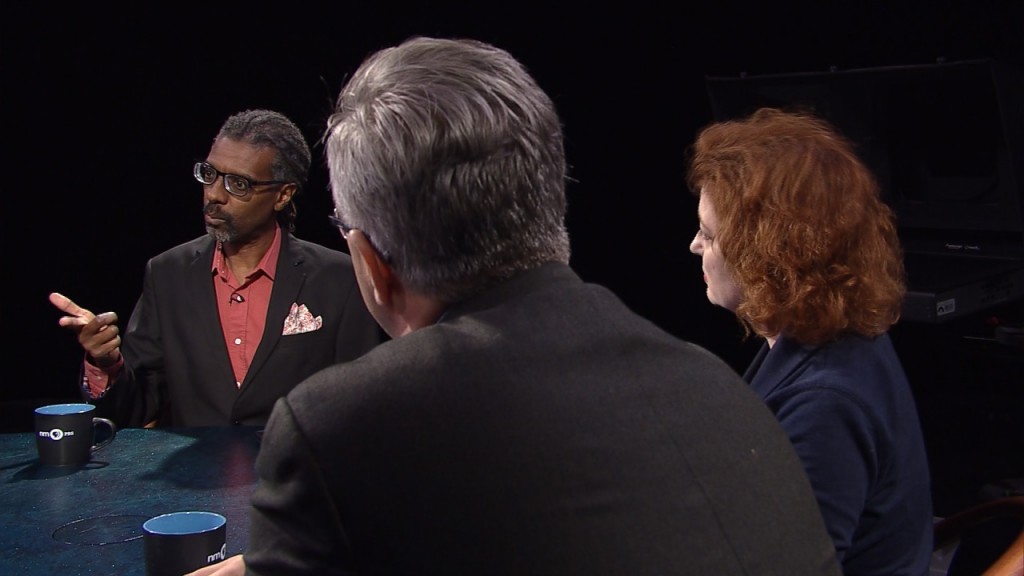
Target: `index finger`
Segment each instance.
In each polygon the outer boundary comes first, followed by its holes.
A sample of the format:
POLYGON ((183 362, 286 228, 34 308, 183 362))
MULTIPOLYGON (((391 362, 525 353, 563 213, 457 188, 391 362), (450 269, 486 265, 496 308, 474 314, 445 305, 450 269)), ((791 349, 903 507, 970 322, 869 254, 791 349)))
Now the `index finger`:
POLYGON ((57 292, 54 292, 49 295, 50 302, 59 309, 67 314, 80 318, 84 318, 90 321, 94 315, 88 310, 81 307, 67 297, 57 292))

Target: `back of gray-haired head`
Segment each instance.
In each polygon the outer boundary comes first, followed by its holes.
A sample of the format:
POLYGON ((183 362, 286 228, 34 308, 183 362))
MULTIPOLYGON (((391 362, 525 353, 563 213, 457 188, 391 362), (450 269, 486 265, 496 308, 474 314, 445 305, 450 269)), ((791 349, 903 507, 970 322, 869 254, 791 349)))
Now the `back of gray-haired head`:
POLYGON ((327 159, 336 209, 349 226, 362 230, 409 288, 452 304, 502 280, 549 261, 568 263, 570 251, 565 221, 566 166, 561 125, 553 103, 520 63, 507 52, 479 41, 418 38, 373 54, 360 67, 342 90, 326 131, 327 159))
MULTIPOLYGON (((229 117, 220 128, 216 138, 227 138, 240 141, 259 148, 269 147, 277 151, 273 162, 271 179, 292 182, 298 185, 297 194, 306 186, 312 158, 308 145, 301 131, 292 121, 282 114, 275 111, 259 109, 253 109, 237 113, 229 117)), ((285 209, 278 213, 278 220, 293 232, 296 213, 294 197, 285 209)))

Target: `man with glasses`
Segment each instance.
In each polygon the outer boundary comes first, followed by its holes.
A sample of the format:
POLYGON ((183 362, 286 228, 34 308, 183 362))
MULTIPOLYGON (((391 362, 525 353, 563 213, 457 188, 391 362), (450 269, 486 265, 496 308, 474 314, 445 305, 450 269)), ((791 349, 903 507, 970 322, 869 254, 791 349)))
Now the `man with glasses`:
POLYGON ((307 180, 311 154, 302 133, 285 115, 269 110, 248 110, 229 117, 218 132, 206 158, 193 164, 193 175, 202 185, 207 234, 152 258, 146 268, 143 288, 122 338, 115 313, 94 314, 58 292, 50 295, 51 302, 66 314, 59 323, 75 332, 86 354, 81 377, 82 395, 122 427, 153 425, 183 427, 239 424, 264 425, 274 403, 304 378, 326 366, 356 358, 380 342, 380 331, 361 299, 348 255, 294 237, 295 198, 307 180))

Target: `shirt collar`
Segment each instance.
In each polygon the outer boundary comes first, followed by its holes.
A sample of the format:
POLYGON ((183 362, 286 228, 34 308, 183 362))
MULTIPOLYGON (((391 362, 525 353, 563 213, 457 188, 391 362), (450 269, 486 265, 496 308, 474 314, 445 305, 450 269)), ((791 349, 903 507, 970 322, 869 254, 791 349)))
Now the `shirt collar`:
MULTIPOLYGON (((273 282, 281 247, 281 241, 282 229, 278 224, 275 228, 275 233, 274 238, 270 246, 263 256, 256 269, 250 276, 254 276, 261 272, 273 282)), ((224 279, 228 279, 228 272, 224 258, 222 242, 218 240, 215 249, 214 256, 211 268, 211 272, 216 274, 224 279)), ((248 279, 237 279, 238 282, 243 283, 248 279)))

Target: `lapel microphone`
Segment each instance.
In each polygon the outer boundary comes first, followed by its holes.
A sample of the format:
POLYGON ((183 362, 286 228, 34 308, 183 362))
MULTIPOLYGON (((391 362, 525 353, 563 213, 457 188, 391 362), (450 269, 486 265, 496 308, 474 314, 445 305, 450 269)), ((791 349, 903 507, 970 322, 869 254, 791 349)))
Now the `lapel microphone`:
POLYGON ((231 294, 229 298, 229 303, 241 303, 245 301, 244 297, 240 294, 236 292, 236 293, 231 294))

